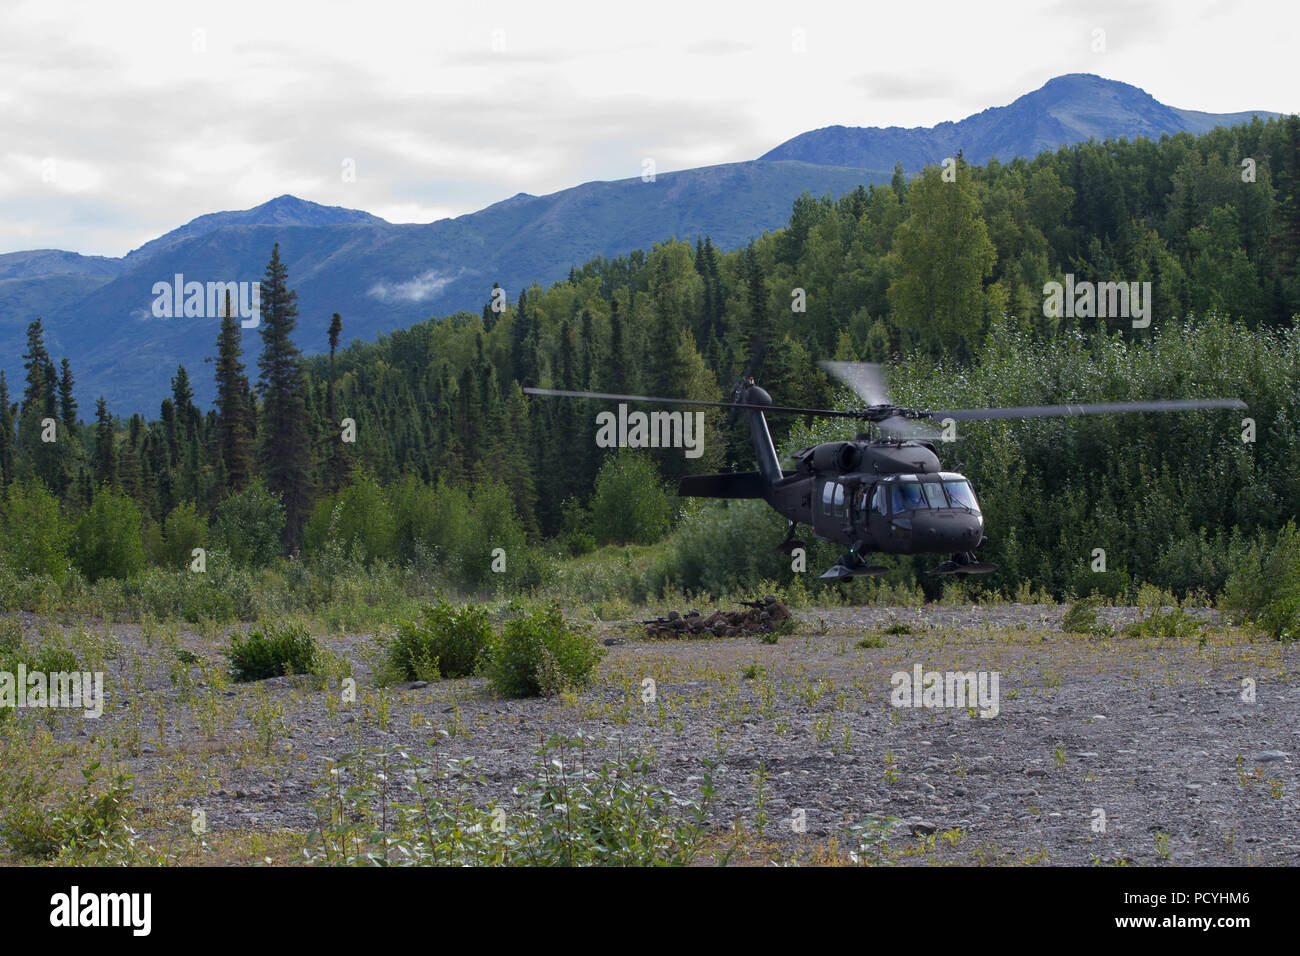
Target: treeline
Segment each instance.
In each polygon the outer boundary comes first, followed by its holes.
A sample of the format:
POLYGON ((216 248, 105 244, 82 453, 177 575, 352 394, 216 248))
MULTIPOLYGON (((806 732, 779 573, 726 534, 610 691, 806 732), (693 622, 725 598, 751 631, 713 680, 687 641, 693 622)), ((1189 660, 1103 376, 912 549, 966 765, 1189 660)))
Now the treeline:
MULTIPOLYGON (((901 362, 899 398, 1005 404, 1004 378, 1033 356, 1060 372, 1036 383, 1035 401, 1119 396, 1141 386, 1085 349, 1142 356, 1156 330, 1201 313, 1234 317, 1221 348, 1246 348, 1244 338, 1289 328, 1300 305, 1300 119, 1292 117, 1159 141, 1085 143, 1027 160, 975 167, 960 161, 839 197, 797 199, 788 226, 733 252, 672 240, 618 259, 593 259, 550 288, 528 287, 511 300, 487 289, 482 313, 463 312, 341 349, 344 319, 334 316, 325 353, 305 360, 294 343, 297 303, 276 247, 262 285, 261 352, 253 369, 241 353, 237 319, 226 318, 215 339, 216 407, 205 412, 194 404, 189 371, 179 367, 156 419, 117 419, 100 399, 92 424, 81 421, 72 368, 49 355, 39 319, 30 324, 21 395, 0 377, 0 480, 5 485, 41 483, 70 515, 82 515, 105 488, 139 510, 145 539, 167 542, 166 525, 179 509, 212 526, 225 502, 259 483, 285 513, 278 548, 292 554, 316 539, 307 529, 360 481, 394 489, 405 477, 428 489, 498 487, 526 539, 581 537, 606 451, 596 447, 593 403, 526 400, 523 385, 716 399, 742 374, 751 374, 783 404, 826 405, 838 392, 815 368, 821 358, 901 362), (1045 317, 1043 286, 1070 273, 1079 281, 1152 282, 1153 327, 1144 331, 1110 319, 1045 317), (1075 361, 1099 368, 1100 380, 1065 374, 1075 361)), ((1061 536, 1095 537, 1096 522, 1160 478, 1157 492, 1140 492, 1152 517, 1172 501, 1204 503, 1170 526, 1141 526, 1156 549, 1179 537, 1255 532, 1296 511, 1288 453, 1233 450, 1232 467, 1275 496, 1261 511, 1244 499, 1228 508, 1226 486, 1201 481, 1228 468, 1215 447, 1152 440, 1144 455, 1133 455, 1129 433, 1091 424, 1044 448, 1011 447, 1022 463, 979 459, 978 442, 962 443, 958 457, 1006 515, 1025 557, 1002 556, 1016 572, 1063 582, 1061 536), (1073 494, 1077 501, 1046 524, 1015 510, 1073 494), (999 468, 1028 476, 1001 500, 999 468)), ((709 412, 704 456, 688 460, 678 451, 655 452, 661 477, 752 465, 744 424, 709 412)), ((1187 378, 1146 378, 1152 395, 1196 395, 1208 366, 1201 352, 1187 378)), ((1124 564, 1130 574, 1160 574, 1156 557, 1124 564)), ((1285 422, 1260 416, 1260 428, 1286 431, 1285 422)), ((793 423, 779 422, 774 437, 783 444, 793 423)), ((1295 382, 1270 379, 1268 387, 1285 393, 1295 382)), ((1248 349, 1282 347, 1264 337, 1248 349)))

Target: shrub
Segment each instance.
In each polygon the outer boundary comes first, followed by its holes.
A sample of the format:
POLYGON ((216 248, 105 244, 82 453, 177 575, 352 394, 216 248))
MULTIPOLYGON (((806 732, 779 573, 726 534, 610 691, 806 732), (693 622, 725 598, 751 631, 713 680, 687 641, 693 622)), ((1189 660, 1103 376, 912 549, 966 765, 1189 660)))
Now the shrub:
POLYGON ((174 568, 186 568, 192 560, 193 549, 204 547, 207 540, 208 529, 206 520, 200 515, 194 502, 186 502, 173 509, 164 522, 165 552, 168 564, 174 568))
POLYGON ((1074 602, 1063 616, 1061 624, 1062 631, 1068 634, 1080 634, 1084 635, 1105 633, 1106 628, 1099 624, 1097 610, 1102 603, 1102 598, 1098 595, 1094 594, 1074 602))
POLYGON ((668 532, 674 512, 674 506, 651 460, 625 451, 607 460, 598 473, 591 502, 591 524, 600 543, 651 543, 660 539, 668 532))
POLYGON ((305 546, 308 552, 321 553, 333 542, 368 564, 391 555, 394 542, 395 522, 381 487, 373 477, 362 475, 335 495, 325 497, 318 502, 305 529, 305 546))
MULTIPOLYGON (((690 515, 670 542, 667 554, 647 575, 648 591, 661 595, 666 586, 674 585, 692 593, 728 594, 769 581, 790 580, 791 558, 770 549, 781 540, 785 527, 785 521, 761 500, 743 500, 720 504, 712 504, 690 515)), ((810 541, 806 557, 809 570, 832 565, 838 552, 832 546, 810 541)))
POLYGON ((553 696, 565 690, 584 686, 590 682, 604 651, 588 634, 566 624, 557 603, 520 614, 508 620, 492 644, 487 669, 490 680, 498 692, 508 697, 553 696))
POLYGON ((433 680, 439 677, 462 677, 470 675, 477 669, 492 641, 493 631, 486 612, 480 605, 468 604, 457 609, 443 599, 424 609, 418 621, 398 621, 396 635, 388 647, 389 662, 407 679, 433 680))
POLYGON ((1246 551, 1238 560, 1227 582, 1222 604, 1234 619, 1253 622, 1276 640, 1300 640, 1300 532, 1294 522, 1288 522, 1271 546, 1260 544, 1246 551))
POLYGON ((13 483, 0 501, 0 559, 14 571, 23 575, 46 575, 60 581, 68 571, 67 549, 72 531, 62 514, 57 500, 40 480, 28 483, 13 483))
POLYGON ((702 776, 700 800, 684 798, 654 783, 649 762, 634 753, 602 758, 588 754, 589 741, 580 734, 574 738, 550 737, 536 754, 534 769, 513 792, 514 800, 491 808, 482 806, 477 769, 470 760, 442 762, 408 755, 405 751, 361 752, 337 764, 330 762, 320 781, 315 808, 318 827, 310 833, 305 853, 310 862, 337 865, 451 865, 612 866, 689 865, 705 845, 709 812, 716 795, 709 761, 702 776), (391 808, 386 793, 401 780, 410 780, 406 798, 391 808))
POLYGON ((82 768, 84 783, 78 788, 57 784, 51 772, 24 768, 9 776, 3 788, 4 800, 0 801, 0 835, 13 853, 21 857, 72 862, 121 863, 135 861, 134 835, 128 824, 132 787, 130 774, 116 769, 106 781, 99 780, 100 763, 96 761, 82 768))
POLYGON ((594 551, 597 546, 596 538, 591 532, 591 516, 576 498, 570 497, 564 502, 558 540, 562 547, 572 556, 580 556, 594 551))
POLYGON ((73 558, 79 569, 92 582, 102 578, 129 578, 139 573, 145 567, 145 556, 141 532, 141 514, 130 497, 104 486, 95 495, 90 506, 77 521, 73 542, 73 558))
POLYGON ((462 539, 459 560, 462 583, 473 586, 483 586, 494 582, 515 583, 520 573, 528 569, 528 559, 525 554, 526 534, 516 512, 513 497, 508 487, 500 482, 492 481, 475 486, 470 497, 468 526, 462 539), (505 572, 493 572, 494 553, 499 547, 505 553, 505 572))
POLYGON ((234 635, 226 654, 230 662, 230 674, 235 681, 247 682, 283 675, 312 673, 319 650, 316 641, 303 626, 294 624, 270 624, 249 631, 246 636, 234 635))
POLYGON ((285 522, 285 515, 279 497, 268 491, 259 478, 246 489, 226 499, 216 508, 216 517, 211 537, 214 547, 224 551, 236 567, 259 568, 271 564, 281 553, 281 535, 285 522))

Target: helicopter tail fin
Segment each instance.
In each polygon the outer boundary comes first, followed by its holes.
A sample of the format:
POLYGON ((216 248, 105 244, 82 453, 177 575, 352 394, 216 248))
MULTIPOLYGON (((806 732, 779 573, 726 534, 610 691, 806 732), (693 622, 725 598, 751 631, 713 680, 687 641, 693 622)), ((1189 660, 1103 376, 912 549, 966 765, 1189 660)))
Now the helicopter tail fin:
MULTIPOLYGON (((761 481, 768 486, 773 485, 784 477, 778 456, 773 443, 766 419, 762 411, 755 408, 746 408, 745 413, 749 423, 751 439, 757 461, 761 481)), ((752 379, 739 383, 733 393, 733 399, 752 405, 769 406, 773 403, 767 392, 753 383, 752 379)))

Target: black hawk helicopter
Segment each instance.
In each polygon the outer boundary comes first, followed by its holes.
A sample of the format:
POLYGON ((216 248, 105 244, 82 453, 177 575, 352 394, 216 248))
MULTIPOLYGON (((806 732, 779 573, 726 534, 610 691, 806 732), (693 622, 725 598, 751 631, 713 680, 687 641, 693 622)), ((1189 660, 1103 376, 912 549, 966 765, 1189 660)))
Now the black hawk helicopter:
POLYGON ((722 407, 746 414, 759 471, 682 477, 677 493, 682 496, 764 500, 788 520, 787 535, 774 549, 788 554, 805 544, 794 537, 799 524, 808 525, 816 538, 848 545, 848 549, 821 578, 839 579, 886 573, 887 568, 866 563, 866 554, 948 554, 948 559, 926 573, 962 576, 997 571, 997 565, 979 560, 975 552, 987 542, 982 512, 970 482, 962 474, 942 470, 934 440, 950 440, 951 432, 940 434, 931 423, 939 422, 951 431, 955 422, 1141 412, 1168 412, 1210 409, 1247 409, 1240 399, 1166 400, 974 409, 916 410, 891 403, 881 367, 872 363, 822 362, 821 367, 850 387, 867 405, 855 410, 817 409, 774 405, 769 394, 748 377, 736 383, 727 402, 524 387, 529 395, 674 405, 722 407), (859 433, 854 440, 826 442, 794 452, 794 471, 783 471, 765 419, 769 413, 852 419, 873 424, 877 434, 859 433))

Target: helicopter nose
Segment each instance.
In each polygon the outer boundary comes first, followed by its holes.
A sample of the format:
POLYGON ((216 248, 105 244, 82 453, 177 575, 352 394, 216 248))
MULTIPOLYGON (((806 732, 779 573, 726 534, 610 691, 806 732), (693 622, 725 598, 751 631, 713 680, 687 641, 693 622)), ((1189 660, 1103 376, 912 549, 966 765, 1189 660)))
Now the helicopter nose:
POLYGON ((933 549, 935 553, 970 551, 977 547, 983 535, 983 522, 980 516, 961 511, 944 511, 917 514, 913 519, 912 542, 914 548, 933 549))

